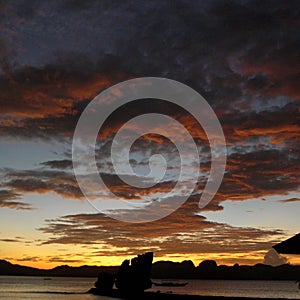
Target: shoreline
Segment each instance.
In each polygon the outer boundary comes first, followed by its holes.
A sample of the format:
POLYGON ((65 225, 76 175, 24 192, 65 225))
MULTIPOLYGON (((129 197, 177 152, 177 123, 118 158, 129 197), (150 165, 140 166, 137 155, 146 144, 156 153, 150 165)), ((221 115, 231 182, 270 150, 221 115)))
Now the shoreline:
MULTIPOLYGON (((211 278, 198 278, 182 277, 178 278, 162 277, 158 277, 156 278, 152 278, 152 280, 164 280, 185 281, 193 280, 206 281, 271 281, 278 282, 282 281, 286 282, 290 281, 291 282, 295 282, 296 280, 295 278, 289 279, 284 278, 282 279, 278 278, 272 279, 268 279, 260 278, 254 279, 238 278, 240 279, 233 278, 235 279, 229 278, 219 278, 215 279, 211 278)), ((50 276, 43 275, 29 274, 31 275, 25 274, 0 274, 0 277, 39 277, 43 278, 48 277, 52 279, 53 278, 92 278, 96 280, 98 276, 94 275, 83 276, 81 275, 48 275, 50 276)))
POLYGON ((244 296, 246 297, 222 296, 211 296, 199 295, 177 294, 173 293, 151 292, 145 292, 141 294, 133 295, 126 295, 122 294, 119 290, 115 289, 109 292, 102 292, 96 289, 97 288, 93 288, 86 292, 95 295, 104 296, 109 297, 113 299, 115 298, 122 299, 127 300, 125 299, 131 300, 129 299, 158 300, 202 300, 206 299, 209 300, 252 300, 256 299, 263 300, 287 300, 285 299, 292 300, 300 300, 296 298, 264 298, 250 297, 244 296))

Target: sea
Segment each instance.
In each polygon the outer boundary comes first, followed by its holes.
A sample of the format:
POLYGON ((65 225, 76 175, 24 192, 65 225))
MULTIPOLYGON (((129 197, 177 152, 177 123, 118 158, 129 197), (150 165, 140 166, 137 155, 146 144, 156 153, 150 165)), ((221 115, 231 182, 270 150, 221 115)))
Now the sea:
MULTIPOLYGON (((100 296, 96 296, 86 293, 94 284, 96 278, 50 277, 51 278, 22 276, 0 276, 0 299, 10 299, 17 300, 30 299, 51 300, 55 299, 74 300, 80 299, 84 300, 92 299, 111 300, 111 298, 100 296)), ((170 293, 190 294, 208 296, 246 297, 267 298, 273 298, 300 299, 300 292, 298 285, 295 281, 262 281, 216 280, 185 280, 189 283, 183 287, 154 287, 151 291, 158 291, 170 293)), ((185 282, 183 280, 175 282, 185 282)))

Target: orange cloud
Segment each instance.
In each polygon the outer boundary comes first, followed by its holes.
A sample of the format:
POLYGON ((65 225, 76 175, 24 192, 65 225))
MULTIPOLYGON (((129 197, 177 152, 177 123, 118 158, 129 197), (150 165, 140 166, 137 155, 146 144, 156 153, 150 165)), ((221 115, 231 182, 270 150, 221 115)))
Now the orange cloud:
POLYGON ((122 75, 118 75, 112 78, 100 73, 92 73, 85 77, 77 76, 74 74, 70 74, 60 69, 39 70, 27 67, 15 75, 15 82, 12 83, 2 78, 2 89, 0 88, 2 96, 0 102, 2 109, 2 113, 11 116, 26 118, 40 118, 73 113, 74 105, 77 102, 93 98, 100 92, 122 78, 122 75))

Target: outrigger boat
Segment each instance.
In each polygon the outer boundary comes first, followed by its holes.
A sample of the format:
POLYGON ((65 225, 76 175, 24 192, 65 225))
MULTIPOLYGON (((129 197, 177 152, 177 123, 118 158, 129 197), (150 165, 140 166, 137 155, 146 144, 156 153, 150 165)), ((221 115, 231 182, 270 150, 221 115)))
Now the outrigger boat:
POLYGON ((152 282, 154 286, 159 286, 174 287, 183 287, 187 285, 189 283, 187 282, 163 282, 157 283, 159 282, 152 282))

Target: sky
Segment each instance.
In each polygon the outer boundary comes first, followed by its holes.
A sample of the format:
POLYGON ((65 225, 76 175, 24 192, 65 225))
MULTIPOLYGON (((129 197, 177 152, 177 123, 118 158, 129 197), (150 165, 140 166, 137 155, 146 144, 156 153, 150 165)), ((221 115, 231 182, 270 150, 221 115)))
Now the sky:
POLYGON ((148 251, 154 251, 156 260, 180 261, 190 259, 196 264, 206 259, 214 259, 219 264, 291 263, 300 265, 300 259, 295 256, 280 257, 270 249, 275 244, 299 232, 300 193, 299 189, 300 133, 300 1, 93 1, 66 0, 62 1, 17 1, 0 2, 0 188, 0 259, 29 266, 48 268, 63 264, 76 266, 85 264, 104 265, 118 265, 126 258, 148 251), (218 192, 207 206, 200 209, 198 204, 210 167, 210 152, 207 138, 201 127, 189 113, 181 108, 168 105, 157 99, 148 99, 132 102, 114 112, 101 128, 97 141, 97 167, 104 181, 120 199, 139 201, 163 198, 176 183, 178 172, 178 154, 171 139, 183 142, 185 136, 174 128, 168 127, 167 135, 170 139, 155 135, 145 135, 135 142, 130 152, 133 169, 140 175, 147 170, 149 157, 156 153, 163 153, 168 163, 168 169, 164 180, 151 188, 139 190, 123 182, 114 171, 109 156, 113 138, 123 123, 140 114, 151 112, 166 114, 183 124, 193 137, 200 152, 201 170, 197 188, 189 198, 178 210, 157 221, 137 224, 118 221, 96 210, 84 197, 75 178, 72 163, 72 139, 77 122, 84 109, 100 92, 120 82, 139 77, 164 77, 184 83, 202 95, 214 110, 223 128, 227 146, 227 163, 223 181, 218 192))

